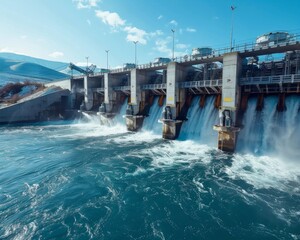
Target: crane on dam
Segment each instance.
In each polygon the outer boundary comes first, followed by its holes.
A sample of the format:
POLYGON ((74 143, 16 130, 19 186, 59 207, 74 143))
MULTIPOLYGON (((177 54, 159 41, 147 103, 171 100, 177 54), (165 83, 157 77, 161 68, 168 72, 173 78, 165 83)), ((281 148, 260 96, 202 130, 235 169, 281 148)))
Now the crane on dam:
POLYGON ((69 67, 71 70, 75 70, 85 75, 88 75, 93 74, 96 68, 96 65, 93 65, 93 64, 89 66, 86 67, 86 69, 84 69, 72 63, 71 64, 70 62, 69 67))

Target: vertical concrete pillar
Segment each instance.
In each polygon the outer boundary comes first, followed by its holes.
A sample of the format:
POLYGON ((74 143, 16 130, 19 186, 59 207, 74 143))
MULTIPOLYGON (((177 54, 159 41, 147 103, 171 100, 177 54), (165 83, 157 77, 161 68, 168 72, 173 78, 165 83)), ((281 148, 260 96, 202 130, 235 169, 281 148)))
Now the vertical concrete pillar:
POLYGON ((236 143, 237 133, 240 129, 236 126, 238 105, 240 96, 240 88, 238 82, 241 70, 242 62, 237 52, 233 52, 224 54, 223 61, 223 68, 222 91, 222 105, 219 111, 220 123, 213 128, 218 132, 218 149, 229 152, 234 152, 236 143))
POLYGON ((74 79, 72 78, 70 78, 70 83, 71 99, 71 108, 75 108, 76 92, 77 88, 76 90, 76 84, 75 86, 74 79))
POLYGON ((206 63, 204 64, 203 75, 203 80, 208 80, 209 79, 208 76, 208 63, 206 63))
POLYGON ((129 107, 128 111, 126 113, 126 125, 128 130, 131 131, 135 131, 139 130, 142 126, 144 118, 144 116, 142 115, 136 115, 143 109, 140 109, 141 103, 141 102, 146 100, 142 98, 142 94, 141 85, 147 84, 146 83, 146 72, 144 71, 139 70, 135 68, 131 70, 131 91, 129 107))
POLYGON ((113 112, 113 107, 116 101, 116 94, 113 90, 113 86, 116 86, 117 82, 118 84, 118 79, 111 74, 109 73, 105 73, 104 76, 104 100, 99 109, 98 115, 100 115, 100 123, 105 125, 109 124, 110 120, 109 119, 114 117, 116 113, 113 112))
MULTIPOLYGON (((242 62, 237 52, 232 52, 234 53, 228 53, 224 55, 223 61, 223 65, 222 98, 222 107, 225 108, 232 109, 232 110, 234 114, 237 109, 238 105, 240 96, 240 88, 238 82, 241 70, 242 62)), ((233 119, 234 121, 236 116, 234 116, 233 119)))
POLYGON ((132 69, 130 75, 131 73, 131 98, 130 105, 132 105, 134 110, 133 114, 137 114, 140 110, 139 107, 140 103, 142 100, 142 93, 141 86, 147 83, 146 74, 146 73, 147 72, 136 69, 132 69))
POLYGON ((88 76, 84 76, 84 98, 85 106, 86 110, 91 110, 91 109, 93 105, 93 95, 92 90, 90 86, 90 78, 88 76))
POLYGON ((117 80, 112 74, 106 73, 105 72, 104 79, 104 101, 106 109, 106 112, 109 113, 112 111, 114 101, 117 100, 114 98, 116 98, 113 90, 113 86, 117 85, 116 84, 117 80))
POLYGON ((180 97, 180 90, 178 86, 178 82, 183 81, 186 74, 184 71, 184 68, 174 61, 168 64, 167 70, 166 103, 166 108, 164 109, 162 123, 163 121, 163 138, 168 139, 176 139, 179 135, 180 129, 183 121, 176 119, 179 113, 181 104, 180 104, 182 99, 180 97))

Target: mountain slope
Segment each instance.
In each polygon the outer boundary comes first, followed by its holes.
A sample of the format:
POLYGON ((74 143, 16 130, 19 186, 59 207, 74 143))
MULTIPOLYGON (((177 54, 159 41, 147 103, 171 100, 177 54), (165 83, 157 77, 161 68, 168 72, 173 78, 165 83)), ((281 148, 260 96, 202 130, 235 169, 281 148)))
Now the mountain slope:
POLYGON ((17 61, 22 62, 26 62, 38 64, 48 68, 52 69, 56 71, 61 71, 67 68, 69 64, 70 63, 59 62, 46 60, 38 58, 31 57, 29 56, 12 53, 0 52, 0 58, 3 58, 17 61))
POLYGON ((26 62, 22 62, 15 60, 11 60, 0 57, 0 85, 4 85, 7 82, 15 82, 27 80, 41 82, 46 82, 59 79, 67 78, 69 76, 49 68, 40 65, 35 63, 26 62))

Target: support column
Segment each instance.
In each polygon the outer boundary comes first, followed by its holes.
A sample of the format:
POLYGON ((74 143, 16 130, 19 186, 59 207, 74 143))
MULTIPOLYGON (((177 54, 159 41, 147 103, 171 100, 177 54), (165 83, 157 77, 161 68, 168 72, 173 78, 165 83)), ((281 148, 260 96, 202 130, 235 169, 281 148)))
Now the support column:
POLYGON ((146 83, 146 73, 143 71, 136 69, 132 69, 130 75, 131 73, 131 100, 126 111, 126 125, 128 130, 131 131, 135 131, 139 130, 142 126, 143 122, 145 116, 141 114, 142 110, 141 108, 143 104, 141 103, 146 101, 143 99, 142 94, 141 85, 147 84, 146 83))
POLYGON ((237 52, 233 52, 224 54, 223 61, 223 68, 222 91, 222 104, 219 110, 220 123, 214 126, 214 130, 218 131, 218 149, 228 152, 234 152, 236 143, 237 133, 240 129, 240 128, 236 126, 238 107, 239 100, 240 96, 240 88, 238 82, 241 70, 242 61, 237 52))
POLYGON ((166 106, 164 110, 162 119, 163 125, 163 138, 166 139, 172 139, 170 140, 176 139, 179 135, 180 129, 182 124, 182 120, 177 120, 183 101, 182 102, 183 97, 179 95, 181 94, 180 90, 177 85, 177 83, 184 80, 184 69, 179 64, 175 62, 168 63, 167 72, 167 77, 166 100, 166 106))
POLYGON ((76 93, 77 91, 76 86, 74 82, 74 80, 71 76, 70 81, 70 86, 71 96, 70 94, 71 98, 71 107, 74 108, 75 108, 76 93))
POLYGON ((113 89, 112 87, 115 80, 111 74, 107 73, 105 73, 104 78, 104 102, 106 106, 106 112, 111 112, 114 98, 113 100, 113 89))
POLYGON ((105 73, 104 76, 104 101, 99 108, 98 116, 99 114, 100 116, 100 122, 103 124, 107 123, 108 119, 112 118, 117 114, 113 112, 113 107, 116 101, 116 95, 113 90, 113 86, 117 86, 116 85, 118 81, 113 75, 109 73, 105 73))
POLYGON ((85 110, 89 110, 88 111, 92 108, 93 104, 93 96, 92 91, 90 85, 90 78, 88 76, 84 76, 84 98, 85 110))

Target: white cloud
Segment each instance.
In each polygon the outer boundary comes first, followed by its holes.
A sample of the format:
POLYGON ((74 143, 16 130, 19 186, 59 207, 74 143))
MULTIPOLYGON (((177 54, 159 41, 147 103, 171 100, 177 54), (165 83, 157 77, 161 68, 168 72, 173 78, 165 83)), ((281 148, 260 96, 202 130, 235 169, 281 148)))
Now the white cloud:
POLYGON ((150 37, 154 37, 163 35, 163 32, 160 30, 156 30, 155 32, 151 32, 148 34, 150 37))
POLYGON ((92 7, 96 7, 98 2, 101 2, 101 0, 89 0, 89 2, 92 7))
POLYGON ((137 41, 142 44, 146 44, 147 42, 145 38, 147 35, 147 34, 144 30, 133 27, 128 26, 124 28, 124 31, 127 32, 127 41, 137 41))
POLYGON ((121 19, 118 13, 113 12, 105 11, 96 10, 96 16, 102 20, 102 22, 113 27, 123 26, 125 24, 125 20, 121 19))
MULTIPOLYGON (((113 28, 112 31, 116 31, 117 26, 118 27, 123 27, 122 30, 127 33, 126 39, 128 42, 137 41, 141 44, 147 44, 147 40, 146 39, 148 35, 148 33, 142 29, 140 29, 136 27, 130 26, 126 26, 126 20, 122 19, 119 15, 119 13, 106 11, 96 10, 95 12, 97 17, 102 20, 102 22, 108 25, 113 28)), ((156 34, 160 34, 160 32, 156 32, 156 34)))
POLYGON ((162 15, 158 16, 157 20, 158 19, 159 20, 163 18, 163 16, 162 15))
POLYGON ((171 23, 169 24, 176 26, 178 25, 177 21, 173 20, 169 22, 171 23))
POLYGON ((186 31, 189 32, 196 32, 196 29, 192 28, 188 28, 190 27, 186 28, 186 31))
POLYGON ((83 9, 88 8, 97 7, 97 3, 102 1, 100 0, 73 0, 73 2, 77 2, 77 8, 79 9, 83 9))
POLYGON ((87 21, 88 25, 91 25, 91 22, 88 18, 87 21))
POLYGON ((19 38, 23 39, 27 39, 27 35, 23 35, 19 38))
POLYGON ((168 49, 168 46, 170 42, 169 40, 161 39, 157 39, 155 43, 156 47, 155 49, 160 52, 162 53, 166 53, 167 55, 171 56, 172 51, 169 47, 168 49))
POLYGON ((55 58, 59 58, 64 56, 65 55, 61 52, 57 51, 54 52, 49 54, 50 57, 55 58))
MULTIPOLYGON (((172 37, 168 36, 167 38, 163 39, 158 39, 155 43, 156 47, 154 49, 161 53, 162 53, 163 56, 166 56, 171 58, 173 54, 172 45, 172 37)), ((185 55, 188 54, 188 50, 187 49, 189 46, 185 44, 176 44, 175 47, 174 56, 176 57, 180 57, 185 55), (181 48, 181 52, 180 50, 181 48), (180 51, 177 51, 178 50, 180 51)))

